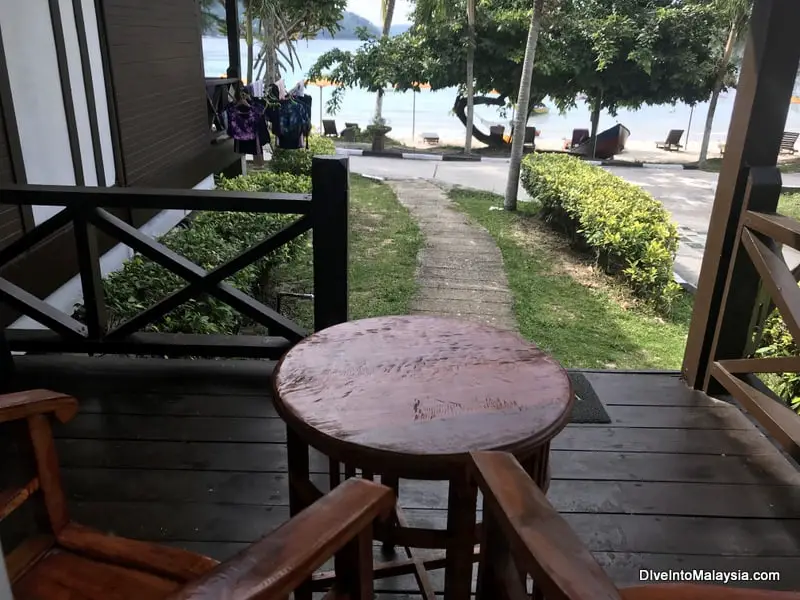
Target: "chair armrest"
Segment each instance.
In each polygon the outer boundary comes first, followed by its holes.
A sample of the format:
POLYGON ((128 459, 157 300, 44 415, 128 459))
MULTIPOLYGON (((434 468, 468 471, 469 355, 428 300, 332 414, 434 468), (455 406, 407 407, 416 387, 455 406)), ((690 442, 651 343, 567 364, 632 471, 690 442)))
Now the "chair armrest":
POLYGON ((620 600, 620 595, 616 587, 567 523, 559 514, 513 456, 502 452, 472 452, 473 473, 484 496, 484 523, 488 520, 496 525, 508 543, 514 561, 532 576, 547 600, 620 600))
POLYGON ((0 395, 0 423, 26 418, 35 415, 44 414, 52 412, 62 422, 66 422, 72 419, 78 411, 78 404, 76 399, 68 395, 44 389, 38 389, 21 392, 0 395))
POLYGON ((234 598, 238 600, 272 600, 286 597, 311 576, 313 572, 372 524, 375 519, 387 517, 394 505, 394 493, 390 488, 365 480, 349 479, 273 532, 170 597, 169 600, 218 600, 222 598, 234 598))

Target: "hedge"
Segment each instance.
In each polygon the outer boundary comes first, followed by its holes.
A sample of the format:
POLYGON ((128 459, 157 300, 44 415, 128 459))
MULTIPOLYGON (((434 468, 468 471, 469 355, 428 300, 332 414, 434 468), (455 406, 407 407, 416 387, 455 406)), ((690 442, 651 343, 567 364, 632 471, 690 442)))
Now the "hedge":
MULTIPOLYGON (((185 227, 174 228, 159 239, 162 244, 207 270, 211 270, 282 228, 295 219, 293 215, 207 211, 198 213, 185 227)), ((111 327, 132 317, 185 285, 185 281, 159 265, 138 254, 124 263, 121 269, 108 275, 103 282, 111 327)), ((203 296, 188 301, 148 327, 149 331, 207 334, 237 334, 248 322, 240 314, 215 298, 203 296)), ((259 297, 271 270, 275 265, 292 259, 309 241, 308 236, 301 236, 241 271, 226 281, 246 293, 259 297)), ((312 186, 308 177, 266 172, 229 179, 220 179, 217 186, 222 189, 266 192, 307 193, 312 186)), ((83 311, 81 306, 76 308, 76 317, 80 318, 83 311)))
POLYGON ((586 163, 577 158, 561 154, 530 154, 523 161, 521 174, 523 187, 541 205, 540 214, 544 219, 561 227, 577 242, 594 252, 599 263, 610 273, 620 275, 637 295, 650 301, 662 309, 669 309, 681 289, 673 280, 673 265, 678 246, 678 231, 663 206, 648 193, 601 168, 586 163))
POLYGON ((311 176, 312 162, 313 155, 330 155, 335 154, 335 145, 331 139, 313 135, 309 137, 309 149, 304 149, 292 150, 276 148, 273 151, 273 155, 269 163, 271 169, 276 172, 297 175, 311 176))

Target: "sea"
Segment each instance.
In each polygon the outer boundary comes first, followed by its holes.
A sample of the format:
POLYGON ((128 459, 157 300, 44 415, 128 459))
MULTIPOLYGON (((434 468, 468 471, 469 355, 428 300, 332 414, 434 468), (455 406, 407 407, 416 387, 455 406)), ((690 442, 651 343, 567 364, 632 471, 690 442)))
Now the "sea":
MULTIPOLYGON (((392 129, 390 136, 403 139, 418 139, 422 133, 437 133, 443 141, 464 139, 464 127, 452 111, 456 88, 403 92, 388 90, 384 97, 383 115, 392 129)), ((631 131, 630 142, 661 142, 672 128, 685 130, 683 141, 689 140, 688 149, 699 149, 708 108, 707 102, 692 107, 682 103, 672 105, 644 106, 637 110, 621 109, 615 117, 604 111, 600 118, 600 131, 621 122, 631 131)), ((328 114, 327 105, 332 88, 309 85, 306 92, 312 96, 312 118, 321 129, 321 119, 334 119, 340 131, 345 122, 358 122, 363 128, 373 118, 376 94, 358 89, 347 90, 340 111, 333 115, 328 114)), ((590 128, 590 109, 585 102, 578 100, 577 106, 562 113, 546 98, 543 103, 550 109, 547 113, 533 115, 528 123, 540 130, 542 139, 570 139, 573 128, 590 128)), ((321 55, 334 48, 353 51, 361 45, 359 40, 301 40, 297 45, 299 63, 292 72, 283 73, 287 89, 306 77, 307 72, 321 55)), ((203 37, 205 77, 219 77, 224 75, 228 66, 227 42, 225 38, 203 37)), ((716 110, 711 140, 712 149, 727 136, 736 91, 731 90, 721 95, 716 110)), ((475 106, 476 124, 486 130, 491 124, 509 125, 513 117, 510 109, 504 115, 498 107, 475 106)), ((800 131, 800 104, 792 104, 786 122, 785 130, 800 131)), ((243 40, 240 45, 242 65, 246 65, 246 47, 243 40)), ((795 95, 800 97, 800 85, 795 85, 795 95)))

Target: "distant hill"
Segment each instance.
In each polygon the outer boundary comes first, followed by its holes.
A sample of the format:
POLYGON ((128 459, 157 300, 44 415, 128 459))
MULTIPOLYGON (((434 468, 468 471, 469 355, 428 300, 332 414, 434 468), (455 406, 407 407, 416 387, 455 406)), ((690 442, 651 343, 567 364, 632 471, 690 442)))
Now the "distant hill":
MULTIPOLYGON (((336 39, 358 39, 356 32, 357 28, 364 26, 371 35, 380 36, 381 30, 378 26, 367 19, 349 11, 345 11, 341 20, 339 21, 340 29, 333 37, 336 39)), ((214 2, 209 8, 209 12, 219 19, 224 21, 225 17, 224 7, 214 2)), ((203 34, 206 36, 217 37, 221 36, 217 26, 212 23, 208 23, 205 28, 203 34)), ((392 26, 390 34, 393 36, 401 34, 410 28, 410 24, 401 24, 392 26)), ((318 34, 317 39, 331 39, 332 36, 326 31, 323 31, 318 34)))

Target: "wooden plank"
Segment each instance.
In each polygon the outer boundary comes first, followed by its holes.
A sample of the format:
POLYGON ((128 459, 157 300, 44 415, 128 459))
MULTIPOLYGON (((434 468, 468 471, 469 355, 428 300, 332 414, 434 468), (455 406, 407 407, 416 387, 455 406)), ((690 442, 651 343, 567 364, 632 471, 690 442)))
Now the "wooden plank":
POLYGON ((742 242, 759 274, 764 285, 790 331, 795 338, 800 338, 800 288, 781 255, 780 257, 753 234, 745 228, 742 232, 742 242))
POLYGON ((83 338, 86 334, 86 327, 79 322, 4 278, 0 278, 0 297, 10 306, 53 330, 66 338, 83 338))
POLYGON ((286 338, 277 336, 239 335, 215 335, 149 332, 137 332, 122 338, 105 338, 101 339, 71 338, 65 339, 53 332, 42 330, 9 329, 5 332, 11 350, 22 352, 111 353, 168 356, 241 357, 278 359, 292 346, 286 338))
POLYGON ((23 504, 29 497, 39 490, 39 482, 38 478, 34 478, 24 485, 10 490, 0 491, 0 522, 23 504))
POLYGON ((39 414, 28 417, 29 430, 35 457, 40 488, 44 496, 44 502, 52 531, 57 536, 69 521, 66 500, 61 482, 58 460, 48 416, 39 414))
MULTIPOLYGON (((721 457, 700 469, 691 466, 698 457, 686 457, 671 478, 661 479, 661 474, 650 474, 643 468, 625 473, 618 480, 603 472, 590 480, 584 472, 586 467, 578 467, 578 473, 569 472, 569 455, 563 453, 559 464, 553 464, 553 481, 550 497, 563 510, 591 512, 634 512, 650 514, 693 514, 713 516, 764 516, 800 518, 800 474, 773 475, 739 459, 738 464, 721 457), (710 501, 721 496, 728 498, 724 503, 710 501), (711 473, 710 477, 703 479, 703 473, 711 473)), ((107 467, 62 467, 65 487, 71 498, 120 501, 180 501, 288 505, 286 471, 270 470, 271 465, 265 464, 260 471, 179 470, 167 469, 132 469, 123 465, 107 467)), ((425 508, 446 509, 447 487, 441 482, 402 480, 400 486, 400 505, 405 508, 425 508)), ((313 483, 324 492, 328 488, 321 459, 312 476, 313 483)), ((608 464, 625 464, 631 456, 611 454, 608 464)))
POLYGON ((212 417, 152 417, 127 415, 123 418, 109 419, 102 415, 79 415, 67 425, 57 425, 54 430, 62 437, 77 439, 135 440, 206 441, 230 441, 245 440, 263 442, 286 442, 286 427, 281 419, 228 418, 224 420, 212 417))
MULTIPOLYGON (((658 553, 692 555, 751 556, 796 558, 800 552, 800 520, 756 519, 662 516, 657 519, 647 515, 566 513, 565 518, 590 550, 606 552, 658 553)), ((69 505, 76 520, 104 531, 112 531, 123 536, 154 541, 251 542, 288 519, 288 507, 213 504, 132 502, 75 502, 69 505)), ((406 510, 411 526, 445 528, 446 511, 406 510)))
POLYGON ((604 405, 681 406, 701 407, 715 405, 714 401, 703 393, 689 388, 678 374, 656 374, 597 372, 587 372, 578 370, 590 383, 604 405))
POLYGON ((718 361, 719 365, 726 371, 731 374, 762 373, 787 373, 800 372, 800 357, 790 356, 792 357, 779 357, 736 359, 718 361))
POLYGON ((108 313, 106 307, 100 261, 101 255, 98 248, 96 230, 89 222, 89 216, 84 212, 78 212, 75 216, 73 223, 73 232, 75 236, 78 270, 83 298, 83 304, 87 329, 87 337, 99 341, 105 333, 108 322, 108 313))
POLYGON ((296 214, 309 214, 311 205, 310 195, 296 194, 199 190, 125 188, 121 187, 106 188, 65 186, 44 186, 4 185, 1 204, 27 204, 47 206, 66 206, 77 204, 87 207, 110 208, 115 207, 221 211, 237 212, 296 214), (5 194, 6 190, 14 193, 5 194))
POLYGON ((29 538, 8 554, 5 558, 7 572, 9 579, 12 583, 18 580, 30 567, 33 564, 52 548, 55 541, 53 537, 49 535, 42 535, 29 538))
MULTIPOLYGON (((641 406, 607 405, 606 409, 612 421, 611 425, 616 427, 635 428, 643 427, 648 428, 705 429, 748 430, 753 426, 737 407, 722 401, 715 401, 717 406, 701 407, 683 406, 679 407, 665 406, 641 406)), ((592 425, 576 425, 580 427, 595 427, 592 425)))
POLYGON ((765 235, 780 243, 795 249, 800 249, 800 223, 795 219, 785 215, 773 213, 756 212, 752 210, 748 210, 745 214, 744 219, 744 225, 748 228, 765 235))
POLYGON ((800 461, 800 416, 787 406, 761 392, 725 370, 718 362, 712 366, 712 375, 757 419, 786 450, 794 459, 800 461))
POLYGON ((267 389, 260 395, 232 396, 228 397, 200 395, 189 393, 160 394, 152 392, 141 392, 125 393, 113 398, 105 394, 94 391, 82 394, 80 400, 80 414, 134 415, 153 416, 188 416, 278 418, 267 389))
MULTIPOLYGON (((24 253, 43 241, 50 237, 71 223, 74 213, 73 208, 65 208, 34 228, 19 239, 0 250, 0 265, 5 265, 19 257, 24 253)), ((3 188, 1 194, 3 201, 7 202, 17 193, 3 188)))

